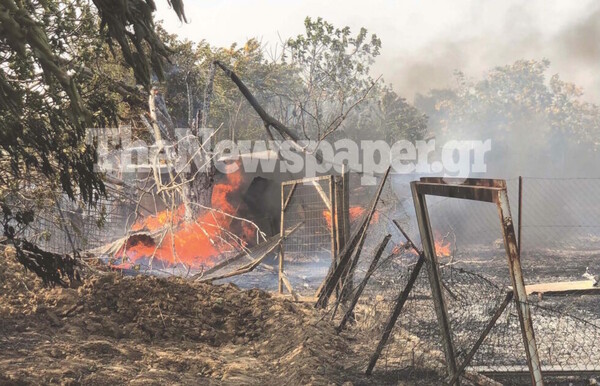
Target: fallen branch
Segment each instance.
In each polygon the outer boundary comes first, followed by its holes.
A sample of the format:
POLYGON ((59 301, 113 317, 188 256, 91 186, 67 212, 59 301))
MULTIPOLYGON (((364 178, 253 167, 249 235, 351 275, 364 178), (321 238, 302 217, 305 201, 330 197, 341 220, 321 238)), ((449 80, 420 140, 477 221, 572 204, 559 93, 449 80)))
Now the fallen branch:
POLYGON ((263 122, 268 133, 270 136, 269 127, 276 129, 285 139, 285 135, 296 143, 299 141, 299 137, 281 122, 267 113, 240 78, 229 68, 219 61, 214 61, 213 63, 224 71, 236 85, 240 91, 260 117, 263 122))
MULTIPOLYGON (((284 236, 277 235, 265 242, 257 245, 254 249, 249 252, 246 256, 250 256, 255 253, 259 255, 251 262, 231 272, 216 276, 203 278, 198 282, 210 282, 244 274, 253 271, 264 259, 267 256, 277 248, 284 239, 294 233, 304 223, 299 223, 292 228, 285 232, 284 236)), ((235 257, 239 260, 238 256, 235 257)), ((222 266, 223 267, 231 263, 222 266)))

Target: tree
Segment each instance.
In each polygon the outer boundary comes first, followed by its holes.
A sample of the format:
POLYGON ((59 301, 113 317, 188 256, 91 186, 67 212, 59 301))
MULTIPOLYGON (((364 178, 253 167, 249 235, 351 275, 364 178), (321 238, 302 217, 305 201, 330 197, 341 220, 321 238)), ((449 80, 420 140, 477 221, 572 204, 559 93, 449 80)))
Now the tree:
MULTIPOLYGON (((56 174, 63 190, 70 196, 74 196, 74 184, 83 200, 91 201, 94 192, 102 191, 100 178, 93 173, 93 148, 82 144, 86 126, 114 121, 116 114, 115 109, 99 111, 97 96, 87 86, 94 86, 94 68, 88 65, 102 55, 102 42, 118 42, 125 60, 133 69, 138 82, 145 85, 150 84, 150 69, 154 70, 159 78, 163 77, 163 61, 169 53, 154 31, 152 16, 154 4, 139 0, 128 0, 123 2, 95 1, 96 11, 86 1, 78 0, 58 3, 50 0, 31 2, 4 0, 0 3, 0 44, 4 64, 0 69, 0 106, 3 112, 0 122, 1 147, 12 160, 13 172, 17 173, 22 170, 21 161, 28 168, 35 168, 48 178, 56 174)), ((179 17, 184 20, 183 8, 180 0, 175 0, 171 3, 179 17)))
POLYGON ((424 137, 427 127, 427 116, 408 103, 388 86, 375 88, 363 105, 357 107, 348 121, 344 131, 348 136, 356 140, 383 140, 389 144, 402 140, 415 141, 424 137))
POLYGON ((567 163, 581 161, 584 156, 595 157, 600 131, 600 110, 598 106, 581 100, 582 90, 576 86, 560 80, 558 75, 546 76, 550 61, 520 60, 512 64, 492 69, 480 80, 469 79, 461 72, 456 73, 457 87, 445 90, 433 90, 426 96, 417 96, 416 105, 428 114, 431 131, 435 132, 440 141, 452 139, 492 139, 493 150, 488 161, 489 171, 497 174, 517 173, 542 174, 550 170, 554 174, 571 167, 567 163))
POLYGON ((381 40, 374 34, 369 36, 366 29, 362 28, 356 36, 352 35, 349 27, 337 28, 320 18, 313 20, 307 16, 305 20, 306 33, 286 42, 284 60, 289 60, 298 70, 303 84, 303 88, 289 96, 296 104, 295 125, 301 128, 305 137, 316 140, 321 140, 336 130, 347 117, 350 111, 364 100, 375 83, 368 73, 371 65, 380 52, 381 40))
MULTIPOLYGON (((10 240, 15 237, 13 224, 31 217, 16 214, 26 213, 44 200, 25 200, 28 195, 22 188, 44 192, 62 190, 73 199, 78 198, 90 204, 105 190, 100 175, 94 171, 95 145, 85 142, 86 128, 116 123, 121 107, 121 98, 115 98, 114 93, 122 94, 130 103, 135 101, 137 93, 127 83, 115 82, 107 78, 97 66, 97 62, 105 62, 108 49, 113 50, 114 42, 118 43, 122 57, 139 83, 149 87, 152 70, 161 79, 168 50, 156 34, 152 14, 155 9, 154 3, 141 0, 112 1, 108 0, 97 0, 92 3, 81 0, 73 0, 58 2, 50 0, 25 1, 19 0, 0 0, 0 51, 2 58, 0 69, 0 200, 3 204, 4 233, 10 240), (14 204, 16 198, 26 202, 20 211, 6 211, 8 203, 14 204)), ((169 2, 181 20, 185 20, 181 0, 173 0, 169 2)), ((25 256, 26 244, 16 242, 18 256, 25 256)), ((41 258, 40 254, 29 253, 27 258, 41 258)))

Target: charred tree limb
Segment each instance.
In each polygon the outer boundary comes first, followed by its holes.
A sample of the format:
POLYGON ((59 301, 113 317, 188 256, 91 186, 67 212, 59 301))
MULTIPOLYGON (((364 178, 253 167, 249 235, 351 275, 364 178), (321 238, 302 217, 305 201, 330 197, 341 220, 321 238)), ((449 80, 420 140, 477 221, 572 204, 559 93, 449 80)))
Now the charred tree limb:
MULTIPOLYGON (((36 245, 26 240, 15 238, 14 237, 1 243, 8 245, 9 242, 14 248, 14 257, 28 270, 34 273, 41 278, 44 284, 50 286, 59 285, 64 287, 68 287, 69 283, 80 282, 81 278, 78 268, 78 261, 74 258, 68 255, 63 255, 43 250, 36 245)), ((5 257, 9 258, 7 250, 11 246, 7 246, 5 250, 5 257)))
POLYGON ((288 137, 296 142, 299 141, 299 137, 285 125, 267 113, 245 84, 243 82, 232 70, 219 61, 214 61, 213 63, 224 71, 224 72, 236 85, 246 99, 264 122, 268 133, 269 133, 269 127, 272 127, 278 131, 283 137, 287 136, 288 137))

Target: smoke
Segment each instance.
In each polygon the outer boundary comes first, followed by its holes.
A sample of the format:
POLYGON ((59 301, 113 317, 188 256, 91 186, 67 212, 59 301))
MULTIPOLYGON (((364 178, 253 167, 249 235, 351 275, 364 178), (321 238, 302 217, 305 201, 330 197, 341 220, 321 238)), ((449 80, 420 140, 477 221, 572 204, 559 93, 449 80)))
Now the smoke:
POLYGON ((564 58, 570 63, 570 68, 573 73, 569 75, 574 83, 584 88, 586 99, 600 105, 600 71, 598 71, 598 63, 600 63, 600 3, 595 3, 596 9, 591 12, 587 17, 565 29, 557 38, 556 56, 564 58))
POLYGON ((393 84, 396 91, 410 100, 418 93, 426 93, 431 89, 447 88, 454 85, 454 72, 458 70, 478 78, 494 67, 509 64, 521 59, 549 59, 551 63, 550 73, 557 73, 565 80, 583 88, 585 101, 598 103, 600 99, 600 72, 597 67, 600 62, 600 2, 580 7, 577 13, 565 11, 561 16, 560 7, 556 6, 553 12, 541 9, 539 3, 514 4, 500 11, 501 16, 490 16, 492 10, 473 4, 472 21, 465 17, 462 24, 445 34, 438 34, 414 49, 404 48, 383 38, 383 54, 374 67, 374 72, 383 74, 385 79, 393 84), (481 26, 488 20, 491 26, 481 26))

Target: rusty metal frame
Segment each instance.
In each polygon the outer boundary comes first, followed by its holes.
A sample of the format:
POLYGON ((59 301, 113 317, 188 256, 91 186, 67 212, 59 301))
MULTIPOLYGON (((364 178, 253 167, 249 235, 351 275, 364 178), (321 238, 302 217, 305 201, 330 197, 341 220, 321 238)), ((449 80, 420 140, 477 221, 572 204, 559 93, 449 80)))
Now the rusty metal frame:
POLYGON ((513 295, 518 314, 532 385, 543 385, 543 379, 531 315, 528 304, 525 286, 507 192, 505 180, 493 179, 458 179, 435 177, 427 177, 411 182, 411 187, 428 273, 438 323, 442 336, 449 378, 455 380, 454 384, 458 384, 459 378, 455 352, 440 275, 432 229, 426 202, 427 195, 488 202, 496 204, 501 225, 513 290, 513 295))

